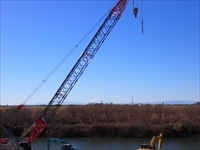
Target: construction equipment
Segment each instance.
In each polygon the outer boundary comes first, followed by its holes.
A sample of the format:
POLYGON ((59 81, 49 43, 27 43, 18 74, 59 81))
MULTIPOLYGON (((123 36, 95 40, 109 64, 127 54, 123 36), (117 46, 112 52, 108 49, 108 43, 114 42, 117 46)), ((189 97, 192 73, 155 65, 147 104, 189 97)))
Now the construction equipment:
POLYGON ((13 150, 18 149, 16 150, 21 150, 23 149, 19 147, 18 142, 19 142, 17 138, 15 138, 9 130, 5 127, 4 126, 3 124, 0 124, 0 150, 13 150))
MULTIPOLYGON (((138 0, 134 0, 133 1, 133 13, 135 17, 136 18, 137 18, 138 12, 139 11, 138 6, 138 0), (135 2, 136 1, 136 5, 135 2)), ((141 18, 142 16, 141 20, 142 34, 144 33, 144 27, 143 14, 143 0, 141 0, 141 18)))
POLYGON ((38 119, 36 119, 34 123, 20 138, 21 139, 29 134, 29 136, 26 143, 21 143, 19 144, 25 148, 23 149, 30 150, 31 148, 31 143, 35 140, 51 121, 53 117, 74 86, 84 71, 103 43, 120 18, 125 9, 128 2, 128 0, 119 0, 116 4, 111 10, 101 26, 100 27, 78 60, 67 76, 50 101, 38 119))
POLYGON ((0 124, 0 129, 1 133, 0 144, 5 143, 9 143, 7 142, 12 141, 13 144, 14 142, 15 144, 16 140, 12 134, 9 130, 5 128, 3 124, 0 124))
POLYGON ((136 6, 135 4, 135 0, 133 0, 133 13, 136 19, 138 12, 138 0, 136 0, 136 6))
POLYGON ((59 138, 49 137, 47 139, 47 150, 50 150, 50 142, 55 142, 63 144, 61 147, 61 150, 78 150, 76 147, 72 147, 72 145, 67 143, 65 140, 59 138))
MULTIPOLYGON (((33 125, 25 132, 21 135, 19 145, 25 149, 26 150, 31 150, 31 144, 40 134, 47 126, 51 121, 55 114, 66 98, 80 77, 86 68, 101 46, 120 18, 124 11, 128 2, 128 0, 118 0, 118 1, 115 5, 110 11, 108 15, 94 36, 86 48, 69 73, 50 101, 41 114, 35 121, 33 125), (26 142, 21 142, 21 141, 24 137, 28 135, 29 133, 29 135, 26 142)), ((68 148, 71 147, 67 144, 62 147, 62 150, 70 149, 68 148)), ((18 110, 22 108, 24 104, 23 104, 18 107, 18 110)), ((133 14, 137 17, 137 12, 133 14)))
POLYGON ((161 150, 163 136, 161 132, 158 136, 153 136, 151 140, 149 145, 147 144, 142 144, 140 148, 136 150, 156 150, 155 143, 156 142, 158 142, 157 150, 161 150))

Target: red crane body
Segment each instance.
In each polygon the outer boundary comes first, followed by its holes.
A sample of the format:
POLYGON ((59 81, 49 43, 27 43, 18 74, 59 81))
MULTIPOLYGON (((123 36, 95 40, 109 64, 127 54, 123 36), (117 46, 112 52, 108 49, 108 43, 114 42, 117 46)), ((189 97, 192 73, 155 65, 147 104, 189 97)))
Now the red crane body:
POLYGON ((120 18, 122 14, 125 9, 128 2, 128 0, 119 0, 115 6, 112 9, 105 20, 96 33, 88 45, 85 49, 83 53, 78 60, 65 79, 52 98, 40 116, 34 123, 21 137, 22 138, 24 137, 30 132, 29 136, 27 140, 28 143, 32 143, 40 134, 51 121, 53 117, 74 86, 96 53, 107 37, 120 18))

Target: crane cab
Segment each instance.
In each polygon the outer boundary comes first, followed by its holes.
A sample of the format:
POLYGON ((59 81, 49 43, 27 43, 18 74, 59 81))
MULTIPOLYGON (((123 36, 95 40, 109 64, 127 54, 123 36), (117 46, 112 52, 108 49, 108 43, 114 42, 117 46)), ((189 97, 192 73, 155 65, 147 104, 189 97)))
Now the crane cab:
POLYGON ((73 146, 70 144, 64 144, 63 146, 62 144, 61 150, 79 150, 75 147, 71 147, 73 146))

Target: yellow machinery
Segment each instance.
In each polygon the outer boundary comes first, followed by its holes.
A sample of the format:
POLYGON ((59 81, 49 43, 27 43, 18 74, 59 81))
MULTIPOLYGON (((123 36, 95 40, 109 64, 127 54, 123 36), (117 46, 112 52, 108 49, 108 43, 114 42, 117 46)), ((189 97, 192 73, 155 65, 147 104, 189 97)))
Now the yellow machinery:
POLYGON ((161 132, 158 136, 153 136, 151 140, 149 145, 147 144, 142 144, 140 148, 136 150, 156 150, 155 146, 155 142, 158 142, 158 145, 157 150, 161 150, 163 136, 161 132))

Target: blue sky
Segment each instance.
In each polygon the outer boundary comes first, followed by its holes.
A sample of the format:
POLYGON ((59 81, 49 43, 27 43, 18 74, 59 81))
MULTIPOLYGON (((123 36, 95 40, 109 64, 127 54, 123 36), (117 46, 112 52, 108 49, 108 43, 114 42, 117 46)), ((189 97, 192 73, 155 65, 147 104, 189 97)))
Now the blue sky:
MULTIPOLYGON (((143 0, 143 11, 141 8, 141 1, 137 1, 139 10, 138 17, 134 19, 132 1, 129 2, 121 18, 97 53, 94 58, 70 93, 64 102, 80 103, 88 103, 92 101, 108 103, 124 103, 128 104, 133 102, 137 103, 174 101, 179 100, 192 100, 196 101, 200 100, 199 95, 199 35, 199 1, 195 0, 191 1, 173 1, 143 0), (144 22, 144 34, 141 33, 141 23, 142 13, 144 22)), ((17 105, 22 103, 27 97, 42 81, 63 58, 107 11, 117 2, 113 0, 107 1, 67 1, 3 1, 1 3, 1 99, 0 104, 17 105)), ((98 29, 98 26, 93 33, 88 37, 27 103, 28 104, 47 104, 50 100, 93 36, 98 29)))

